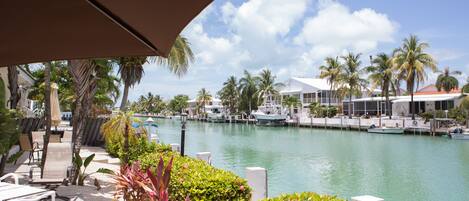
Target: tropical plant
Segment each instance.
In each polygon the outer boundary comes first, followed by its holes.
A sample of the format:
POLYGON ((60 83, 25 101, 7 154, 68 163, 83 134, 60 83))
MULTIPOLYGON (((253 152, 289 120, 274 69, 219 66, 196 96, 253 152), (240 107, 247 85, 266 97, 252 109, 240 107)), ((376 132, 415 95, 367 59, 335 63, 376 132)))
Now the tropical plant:
POLYGON ((309 109, 309 113, 311 117, 320 117, 320 107, 321 107, 320 103, 316 102, 312 102, 308 107, 309 109))
POLYGON ((364 72, 364 69, 360 69, 361 62, 360 61, 360 54, 356 54, 351 53, 341 58, 345 60, 344 66, 340 75, 339 76, 338 80, 341 86, 339 87, 346 91, 349 99, 348 106, 348 114, 349 118, 352 118, 352 95, 360 96, 363 88, 366 88, 367 82, 366 80, 361 78, 361 76, 364 72))
POLYGON ((293 96, 288 96, 284 98, 283 97, 282 105, 283 105, 289 108, 290 110, 290 114, 291 112, 291 110, 296 107, 301 106, 301 102, 300 101, 297 97, 293 96))
POLYGON ((205 107, 212 99, 212 97, 209 91, 208 91, 204 88, 202 88, 202 89, 198 91, 197 100, 197 104, 203 108, 203 112, 205 115, 206 111, 206 107, 205 107))
POLYGON ((146 183, 148 179, 146 174, 141 168, 139 162, 136 162, 130 165, 126 164, 121 165, 120 170, 115 176, 116 184, 116 191, 115 196, 116 200, 119 196, 122 196, 123 200, 132 201, 137 201, 144 200, 148 198, 147 194, 144 188, 143 189, 141 183, 146 183))
POLYGON ((3 81, 0 76, 0 135, 0 154, 1 158, 0 165, 0 175, 2 175, 8 158, 8 154, 10 149, 13 145, 17 143, 19 135, 19 132, 17 126, 17 116, 15 112, 7 110, 5 107, 5 85, 3 81))
POLYGON ((149 185, 142 183, 141 182, 141 186, 144 188, 148 195, 151 201, 168 201, 169 199, 169 191, 168 193, 170 179, 173 160, 173 158, 172 157, 165 168, 164 165, 164 161, 162 157, 161 156, 157 167, 155 171, 154 170, 155 173, 152 172, 151 167, 146 170, 149 182, 149 185))
POLYGON ((464 87, 461 88, 461 93, 469 93, 469 76, 466 80, 466 84, 462 86, 464 87))
POLYGON ((277 197, 264 199, 261 201, 346 201, 343 199, 337 198, 336 196, 326 195, 320 195, 316 193, 312 192, 303 192, 301 193, 283 194, 277 197))
POLYGON ((129 88, 139 83, 144 73, 143 65, 147 62, 156 62, 161 65, 166 65, 169 69, 172 72, 178 76, 184 75, 187 71, 189 63, 193 61, 193 54, 189 43, 185 37, 178 36, 175 41, 169 53, 167 58, 159 57, 124 57, 118 58, 119 69, 119 73, 124 84, 124 92, 122 98, 120 109, 124 111, 126 110, 129 88))
POLYGON ((420 42, 416 35, 412 35, 408 38, 404 39, 402 46, 394 51, 394 55, 393 62, 398 74, 403 76, 407 83, 407 90, 411 96, 411 106, 412 120, 415 120, 414 91, 417 86, 418 89, 418 85, 426 80, 426 70, 427 68, 433 71, 436 71, 436 62, 431 55, 424 51, 430 46, 426 43, 420 42))
POLYGON ((143 169, 151 168, 160 161, 161 156, 167 164, 173 157, 173 163, 171 171, 171 176, 169 184, 169 200, 184 200, 189 196, 191 200, 250 200, 251 196, 251 189, 247 184, 246 180, 228 171, 216 168, 203 161, 189 157, 181 157, 179 153, 168 151, 163 152, 143 154, 139 159, 143 169))
POLYGON ((279 94, 279 93, 278 89, 285 85, 282 83, 277 83, 275 82, 276 76, 272 75, 272 72, 268 69, 263 69, 259 75, 257 79, 258 81, 258 92, 257 90, 258 99, 261 103, 263 101, 272 102, 274 98, 276 98, 279 94))
POLYGON ((189 106, 188 99, 189 101, 189 97, 186 95, 175 95, 172 100, 169 102, 168 106, 171 111, 179 113, 182 113, 184 109, 185 109, 189 106))
MULTIPOLYGON (((114 143, 121 143, 123 140, 123 151, 124 155, 122 158, 124 163, 129 163, 129 147, 130 141, 137 140, 137 131, 133 128, 132 123, 134 122, 138 123, 142 126, 142 122, 138 119, 133 117, 133 112, 120 112, 108 121, 102 125, 101 129, 101 133, 103 134, 107 144, 114 143)), ((146 131, 143 129, 144 133, 146 131)), ((146 133, 143 134, 146 135, 146 133)))
POLYGON ((381 97, 385 96, 386 101, 387 109, 390 120, 392 116, 391 112, 391 104, 389 98, 391 89, 396 95, 396 87, 394 86, 395 82, 393 82, 394 69, 392 63, 392 58, 385 53, 381 53, 375 58, 371 61, 372 65, 364 69, 369 73, 369 77, 368 77, 371 82, 371 91, 373 91, 378 87, 382 90, 381 97))
POLYGON ((258 103, 258 98, 254 95, 257 93, 258 89, 257 85, 258 83, 258 78, 254 76, 252 76, 249 72, 245 70, 244 73, 244 77, 242 77, 239 81, 239 85, 241 96, 241 106, 240 108, 244 110, 247 114, 251 113, 253 109, 257 109, 258 103))
POLYGON ((90 173, 86 173, 86 169, 95 157, 94 153, 86 157, 84 161, 82 159, 80 155, 79 154, 75 154, 73 158, 73 163, 76 168, 74 173, 78 175, 76 180, 74 180, 71 182, 74 186, 75 185, 83 186, 84 184, 85 179, 89 177, 91 175, 97 173, 112 173, 113 171, 109 169, 105 168, 99 168, 96 172, 90 173))
POLYGON ((338 57, 334 58, 328 56, 325 60, 326 64, 319 67, 320 71, 321 71, 319 77, 323 79, 326 78, 330 86, 330 91, 328 99, 328 105, 331 106, 331 98, 333 94, 332 93, 333 89, 336 88, 337 83, 339 76, 341 72, 342 64, 339 62, 338 57))
POLYGON ((222 105, 227 108, 230 113, 236 113, 237 107, 239 103, 238 99, 239 99, 240 92, 239 92, 237 80, 235 76, 230 76, 223 84, 223 88, 217 93, 221 100, 222 105))
POLYGON ((461 75, 462 73, 459 71, 450 71, 449 67, 446 67, 441 73, 438 77, 435 85, 438 91, 444 90, 444 91, 448 93, 452 90, 454 89, 458 89, 459 85, 458 79, 455 77, 453 76, 457 75, 461 75))
POLYGON ((153 95, 150 91, 146 96, 142 95, 139 97, 138 101, 134 102, 131 103, 130 108, 132 111, 140 113, 153 113, 157 114, 162 112, 166 107, 166 103, 157 95, 153 95))

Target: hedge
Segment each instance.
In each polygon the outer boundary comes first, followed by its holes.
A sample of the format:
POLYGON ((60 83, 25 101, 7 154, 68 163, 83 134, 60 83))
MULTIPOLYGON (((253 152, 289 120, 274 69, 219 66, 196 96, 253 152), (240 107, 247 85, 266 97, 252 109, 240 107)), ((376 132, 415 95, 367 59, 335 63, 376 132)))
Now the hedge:
POLYGON ((177 153, 169 151, 155 153, 149 153, 141 156, 139 159, 143 168, 151 167, 158 163, 161 155, 167 163, 171 157, 174 157, 173 162, 173 167, 171 173, 169 192, 170 192, 170 200, 184 200, 188 195, 191 201, 204 200, 250 200, 251 194, 251 190, 248 186, 246 180, 245 180, 230 172, 215 168, 203 161, 188 157, 182 157, 177 153))
POLYGON ((283 194, 277 197, 265 199, 262 201, 346 201, 343 199, 337 198, 336 196, 326 195, 320 195, 316 193, 312 192, 301 192, 303 193, 283 194))

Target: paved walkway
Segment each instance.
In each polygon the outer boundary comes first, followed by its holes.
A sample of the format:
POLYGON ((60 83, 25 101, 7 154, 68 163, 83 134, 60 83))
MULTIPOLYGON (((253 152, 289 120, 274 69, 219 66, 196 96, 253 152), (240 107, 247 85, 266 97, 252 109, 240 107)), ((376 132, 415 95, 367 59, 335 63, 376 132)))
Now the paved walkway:
MULTIPOLYGON (((79 186, 72 185, 66 186, 61 186, 56 189, 57 195, 68 197, 72 200, 99 201, 113 200, 113 196, 115 192, 115 186, 112 177, 109 175, 98 173, 94 173, 85 180, 85 186, 79 186), (101 188, 99 191, 95 185, 95 179, 97 179, 101 188)), ((107 168, 115 171, 119 170, 118 160, 111 158, 102 147, 82 147, 80 155, 84 158, 94 153, 96 154, 95 159, 91 162, 86 171, 88 173, 96 172, 100 168, 107 168)), ((16 165, 12 164, 7 164, 5 172, 14 172, 20 176, 20 184, 28 185, 28 180, 30 168, 34 164, 28 165, 28 156, 25 152, 18 160, 16 165)))

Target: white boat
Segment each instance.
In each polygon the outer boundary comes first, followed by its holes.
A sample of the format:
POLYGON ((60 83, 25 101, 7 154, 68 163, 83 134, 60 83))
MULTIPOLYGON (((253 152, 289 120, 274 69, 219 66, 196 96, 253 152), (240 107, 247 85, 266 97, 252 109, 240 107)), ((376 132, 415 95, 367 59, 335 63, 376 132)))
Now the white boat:
POLYGON ((404 128, 400 128, 386 127, 371 127, 367 129, 368 133, 388 134, 403 134, 404 132, 404 128))
POLYGON ((225 115, 222 111, 223 107, 221 106, 207 106, 206 109, 208 109, 206 113, 207 113, 207 121, 217 123, 221 123, 225 122, 225 115))
POLYGON ((265 106, 260 106, 258 110, 251 113, 255 118, 256 120, 256 124, 259 125, 275 126, 280 125, 284 125, 286 121, 287 117, 287 116, 283 111, 282 113, 282 108, 279 106, 272 106, 274 105, 267 106, 263 105, 265 106))
POLYGON ((450 138, 458 140, 469 140, 469 132, 468 130, 464 130, 460 128, 457 128, 453 130, 449 135, 450 138))

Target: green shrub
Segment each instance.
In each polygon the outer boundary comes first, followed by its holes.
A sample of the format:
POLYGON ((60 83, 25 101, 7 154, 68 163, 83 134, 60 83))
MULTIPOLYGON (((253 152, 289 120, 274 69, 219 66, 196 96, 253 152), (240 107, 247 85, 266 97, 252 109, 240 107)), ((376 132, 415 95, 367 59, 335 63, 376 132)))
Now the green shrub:
MULTIPOLYGON (((464 124, 464 123, 467 118, 467 113, 464 111, 459 107, 456 107, 449 110, 448 109, 448 113, 447 117, 450 118, 454 119, 458 122, 462 124, 464 124)), ((427 122, 435 116, 435 118, 446 118, 446 114, 444 110, 437 110, 435 111, 430 111, 419 114, 419 116, 420 116, 425 119, 425 122, 427 122)))
MULTIPOLYGON (((165 152, 171 151, 171 146, 169 145, 161 145, 157 144, 154 142, 149 142, 147 138, 145 137, 138 137, 137 139, 129 141, 129 150, 128 152, 129 162, 132 162, 138 159, 139 157, 148 153, 165 152)), ((108 141, 106 144, 106 149, 109 154, 114 157, 119 157, 117 158, 123 159, 124 157, 123 142, 115 140, 116 141, 108 141)))
POLYGON ((319 106, 319 104, 315 103, 317 104, 311 104, 310 107, 310 112, 317 118, 324 118, 326 117, 331 118, 337 115, 338 111, 338 108, 334 106, 319 106))
POLYGON ((246 180, 243 179, 230 172, 215 168, 203 161, 188 157, 181 157, 178 153, 165 151, 156 153, 143 155, 139 159, 143 168, 154 167, 159 161, 161 155, 164 159, 166 164, 173 155, 173 167, 171 171, 170 185, 169 189, 170 195, 170 200, 184 200, 188 195, 192 201, 201 200, 250 200, 251 194, 251 190, 248 186, 246 180))
POLYGON ((262 201, 346 201, 343 199, 337 198, 336 196, 326 195, 320 195, 316 193, 312 192, 301 192, 303 193, 283 194, 277 197, 265 199, 262 201))

